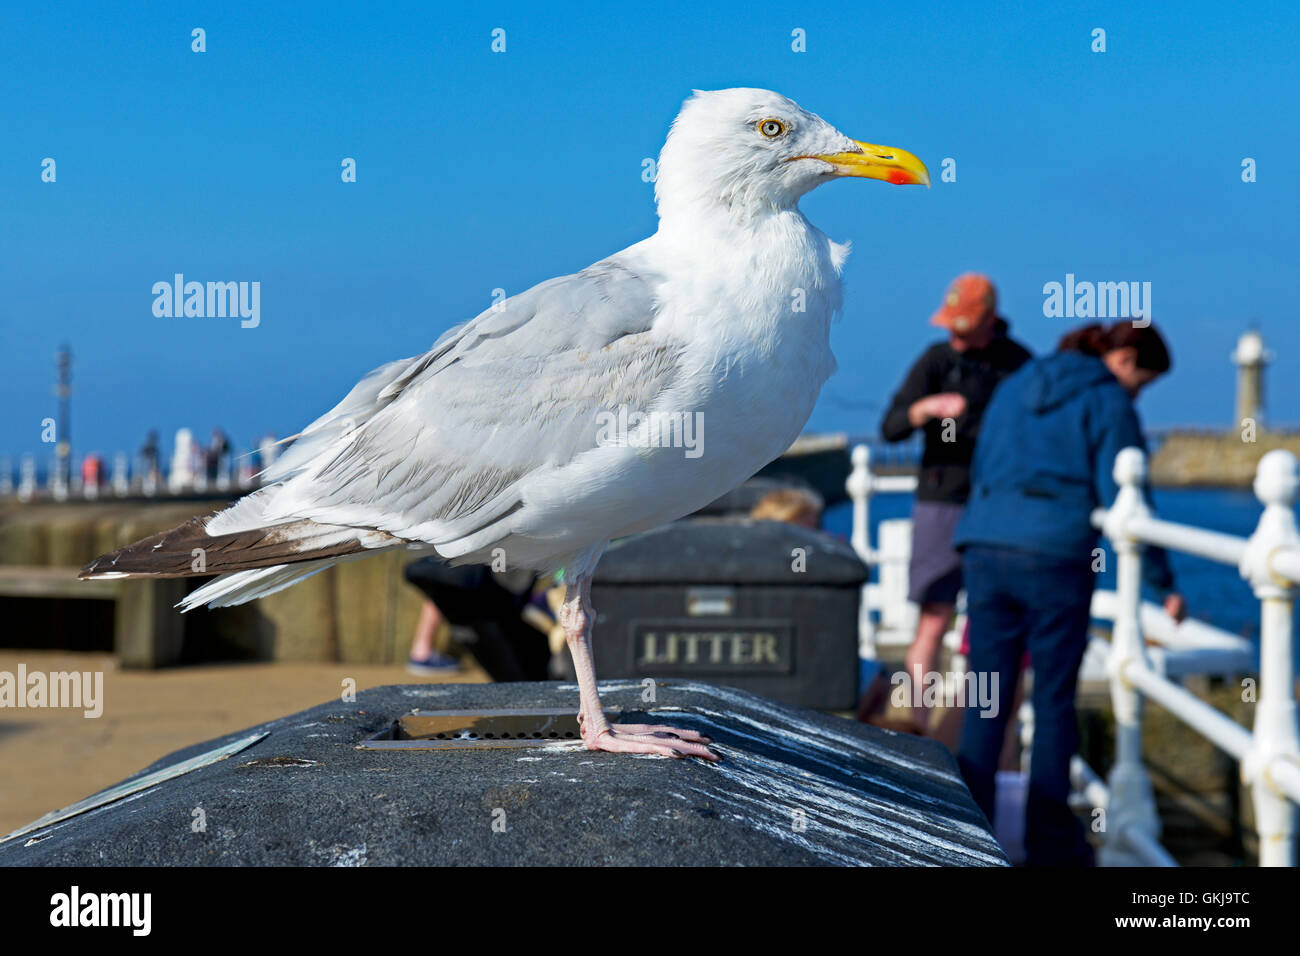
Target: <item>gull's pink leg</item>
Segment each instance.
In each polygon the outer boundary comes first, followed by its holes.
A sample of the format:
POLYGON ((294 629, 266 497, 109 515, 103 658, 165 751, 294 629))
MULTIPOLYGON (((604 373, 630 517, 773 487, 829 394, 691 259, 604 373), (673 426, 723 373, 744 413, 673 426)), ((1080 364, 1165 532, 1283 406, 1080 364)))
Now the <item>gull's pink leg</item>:
POLYGON ((697 756, 714 762, 720 758, 703 744, 709 742, 696 732, 657 725, 609 725, 606 720, 597 690, 590 640, 592 609, 590 601, 590 574, 585 574, 567 585, 565 599, 560 616, 574 664, 580 693, 579 721, 584 742, 589 750, 629 753, 652 753, 675 757, 697 756))

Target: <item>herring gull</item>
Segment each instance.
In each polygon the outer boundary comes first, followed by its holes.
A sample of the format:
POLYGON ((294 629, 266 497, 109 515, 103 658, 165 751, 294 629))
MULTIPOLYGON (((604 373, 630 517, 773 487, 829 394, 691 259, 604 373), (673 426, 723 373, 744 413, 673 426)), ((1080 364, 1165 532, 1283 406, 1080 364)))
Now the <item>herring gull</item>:
POLYGON ((826 237, 797 208, 802 195, 835 177, 862 177, 897 184, 930 184, 926 166, 907 151, 855 141, 784 96, 758 88, 697 92, 683 104, 660 154, 654 188, 660 224, 653 235, 572 275, 550 279, 499 303, 440 337, 429 352, 383 365, 363 378, 336 407, 309 425, 263 476, 263 487, 228 507, 94 560, 80 577, 195 576, 194 553, 203 553, 204 573, 219 575, 184 599, 181 608, 233 606, 277 591, 333 564, 392 548, 425 548, 454 563, 494 563, 546 573, 564 568, 565 598, 560 615, 579 682, 581 735, 588 749, 717 759, 706 736, 661 725, 608 724, 599 699, 590 644, 592 571, 608 542, 688 515, 738 485, 787 449, 803 428, 835 363, 829 347, 829 322, 842 305, 841 272, 849 248, 826 237), (690 454, 674 429, 695 426, 690 454))

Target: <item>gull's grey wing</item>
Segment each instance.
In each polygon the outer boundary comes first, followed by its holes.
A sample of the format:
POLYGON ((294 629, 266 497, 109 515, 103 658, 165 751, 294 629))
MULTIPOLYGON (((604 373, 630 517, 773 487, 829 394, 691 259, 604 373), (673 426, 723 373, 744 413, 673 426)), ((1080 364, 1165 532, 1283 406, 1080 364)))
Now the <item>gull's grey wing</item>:
POLYGON ((600 413, 624 406, 650 412, 678 375, 681 345, 652 334, 656 310, 653 281, 608 260, 575 274, 545 282, 445 334, 427 354, 381 367, 362 380, 336 408, 309 427, 270 476, 283 479, 256 509, 209 526, 210 533, 237 528, 250 519, 260 524, 293 518, 384 530, 403 538, 447 545, 485 527, 521 505, 524 479, 557 469, 596 447, 600 413))
POLYGON ((489 309, 470 322, 451 329, 440 337, 429 352, 415 360, 379 393, 380 398, 393 398, 414 380, 463 359, 501 355, 498 344, 508 340, 507 352, 514 358, 547 356, 558 347, 598 350, 621 337, 649 330, 653 323, 656 306, 652 281, 615 262, 606 260, 574 274, 548 280, 489 309))

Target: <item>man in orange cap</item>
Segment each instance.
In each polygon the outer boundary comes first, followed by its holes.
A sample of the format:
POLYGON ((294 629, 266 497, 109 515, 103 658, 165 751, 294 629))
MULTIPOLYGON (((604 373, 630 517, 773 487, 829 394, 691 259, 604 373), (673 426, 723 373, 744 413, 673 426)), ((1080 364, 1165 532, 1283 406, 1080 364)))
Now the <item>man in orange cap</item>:
MULTIPOLYGON (((948 340, 934 344, 920 356, 895 394, 881 425, 882 438, 889 442, 901 441, 923 428, 925 441, 913 514, 913 537, 909 576, 909 599, 919 604, 921 612, 915 637, 906 657, 907 673, 916 686, 937 668, 942 639, 950 623, 962 581, 960 555, 952 548, 952 533, 962 513, 970 490, 970 468, 981 417, 997 385, 1032 357, 1024 347, 1007 337, 1008 323, 997 315, 996 290, 987 276, 968 272, 954 280, 930 323, 948 330, 948 340)), ((914 717, 925 727, 923 714, 914 717)))

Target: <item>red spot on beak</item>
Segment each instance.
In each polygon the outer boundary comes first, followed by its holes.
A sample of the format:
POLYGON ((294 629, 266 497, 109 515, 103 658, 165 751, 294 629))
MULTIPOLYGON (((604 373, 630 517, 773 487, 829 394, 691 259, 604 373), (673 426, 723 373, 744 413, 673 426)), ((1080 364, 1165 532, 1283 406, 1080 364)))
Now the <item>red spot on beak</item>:
POLYGON ((912 184, 916 181, 910 174, 902 170, 892 170, 888 175, 888 180, 891 184, 900 185, 912 184))

